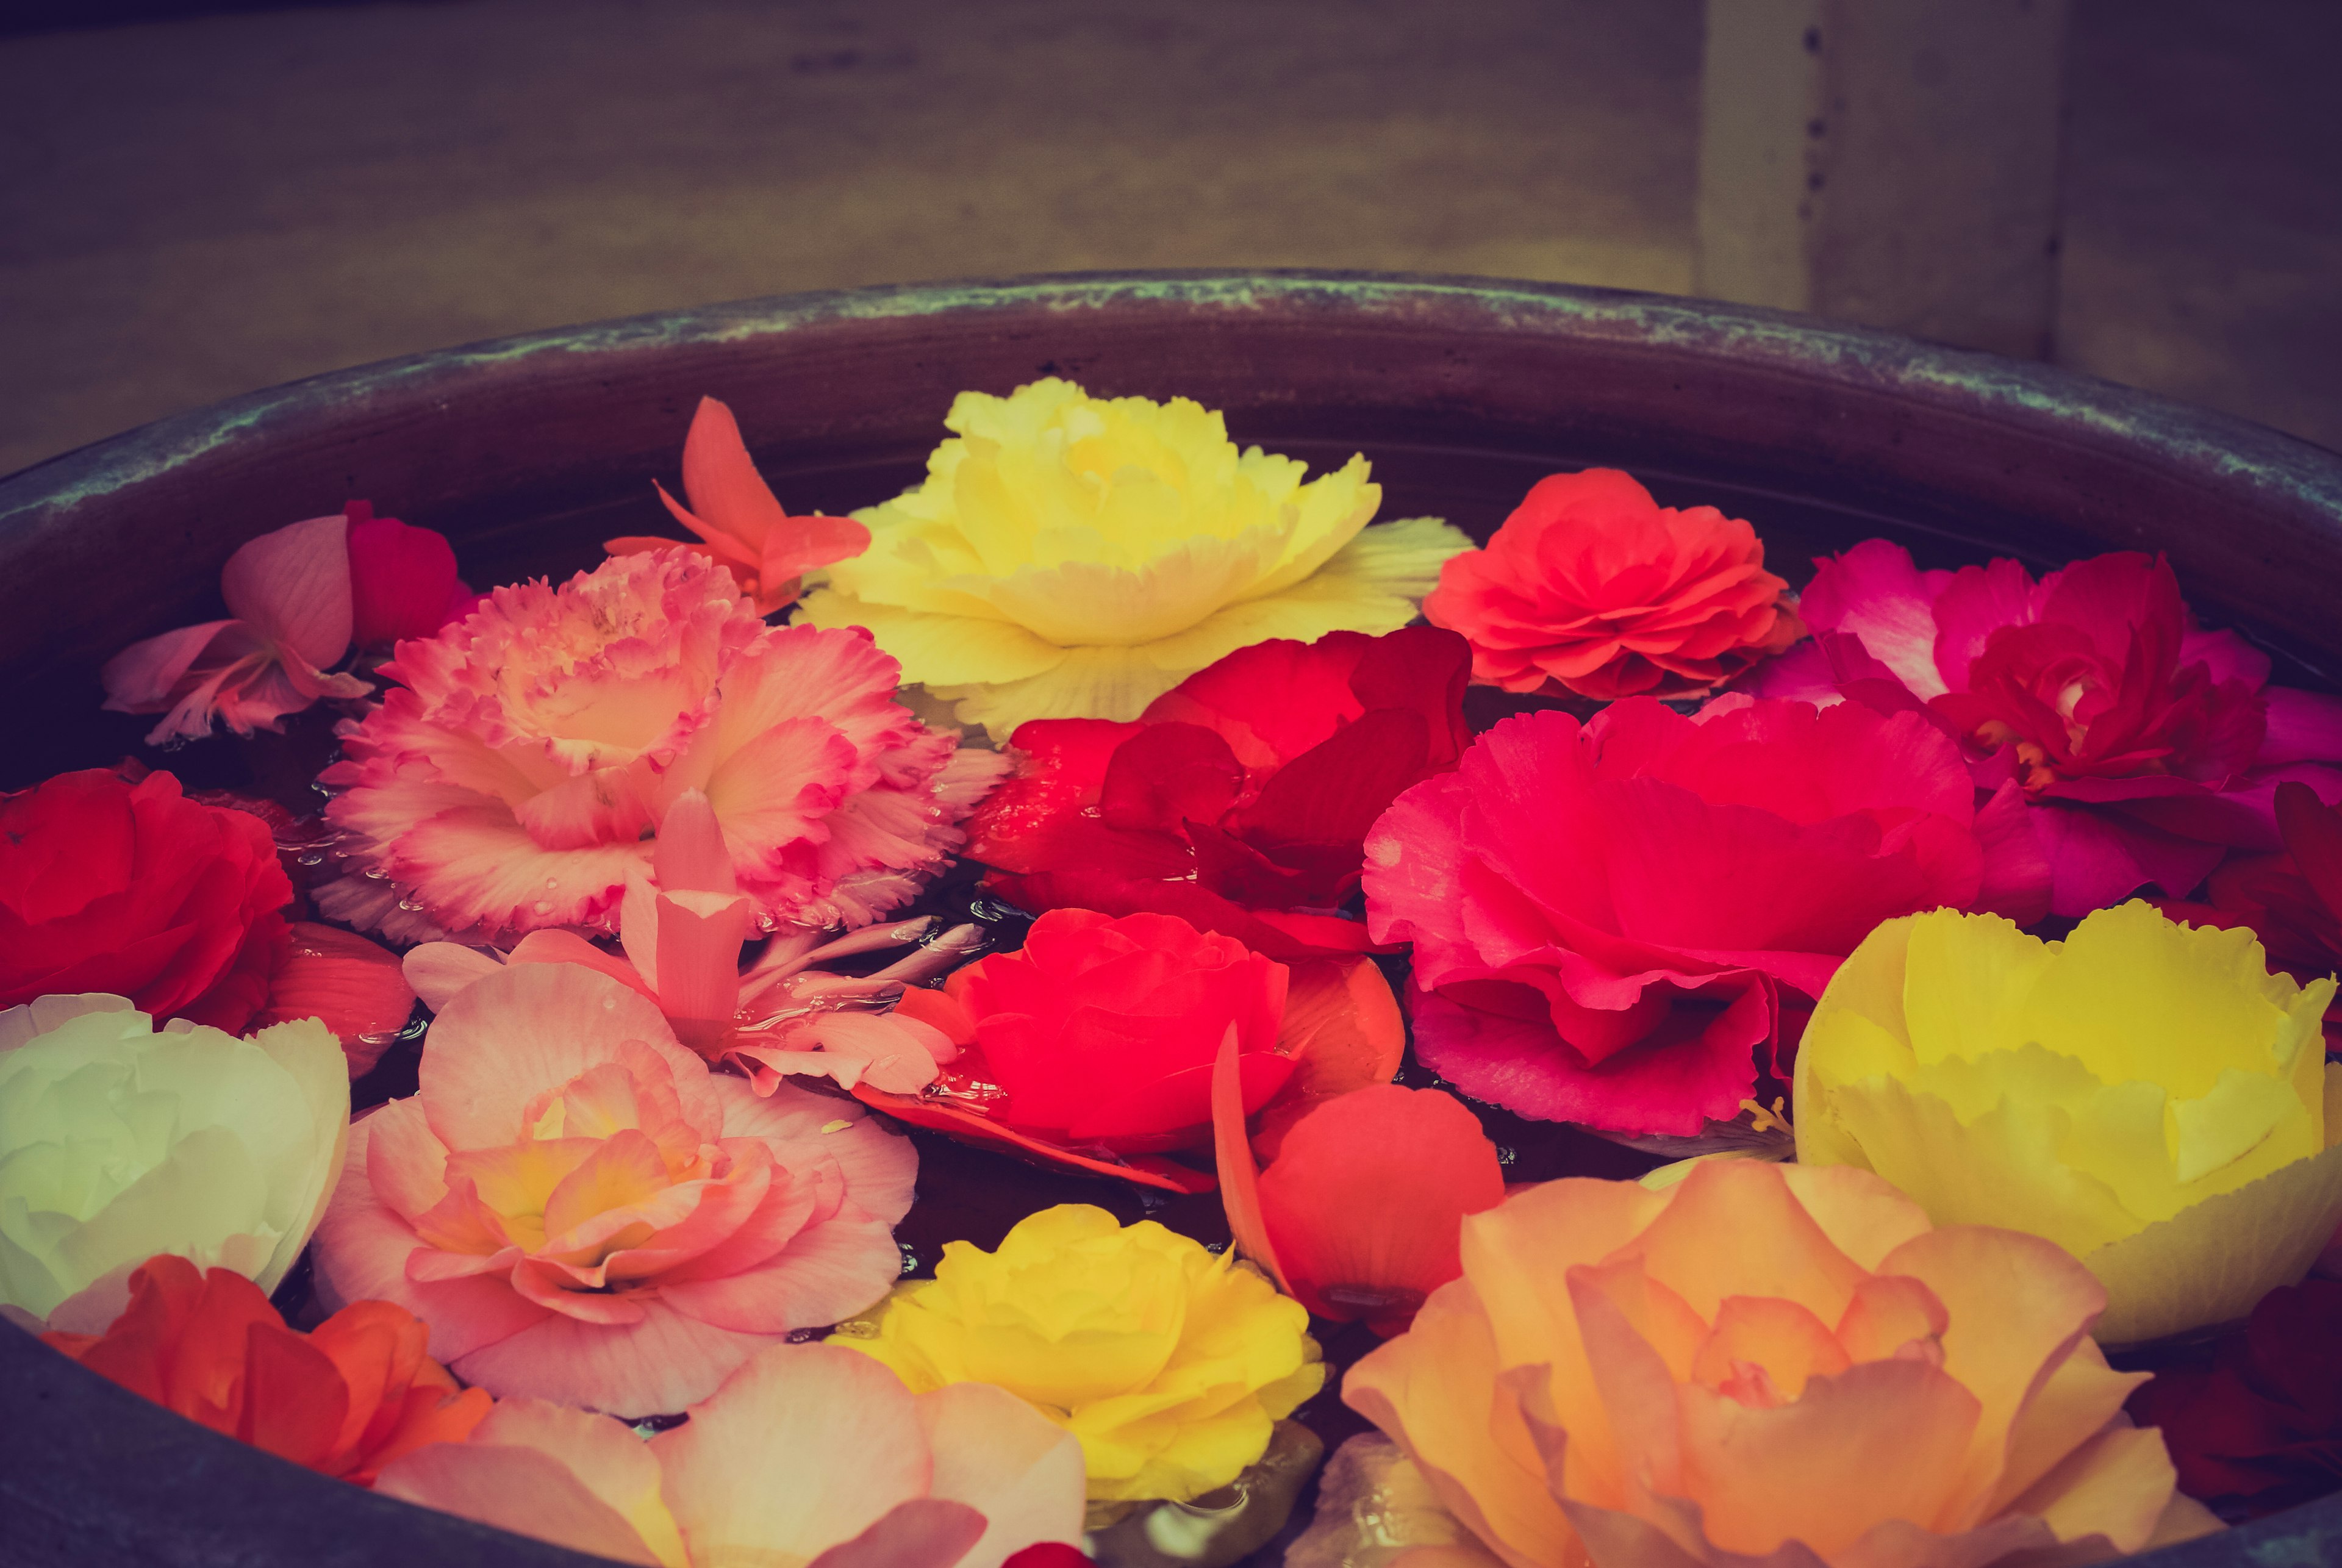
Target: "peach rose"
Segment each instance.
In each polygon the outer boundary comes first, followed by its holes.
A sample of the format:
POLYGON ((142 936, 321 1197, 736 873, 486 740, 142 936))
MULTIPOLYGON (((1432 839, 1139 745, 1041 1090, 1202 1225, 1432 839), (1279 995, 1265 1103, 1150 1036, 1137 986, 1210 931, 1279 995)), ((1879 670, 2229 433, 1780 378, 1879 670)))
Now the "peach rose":
POLYGON ((673 1412, 710 1394, 736 1366, 794 1330, 837 1323, 880 1300, 900 1273, 891 1228, 911 1203, 916 1154, 851 1104, 782 1085, 763 1098, 742 1079, 715 1076, 678 1042, 654 1003, 615 978, 573 964, 515 964, 464 988, 432 1024, 415 1096, 393 1102, 352 1125, 345 1167, 313 1249, 321 1291, 331 1300, 382 1299, 407 1308, 431 1326, 430 1353, 467 1381, 501 1396, 534 1396, 631 1416, 673 1412))
POLYGON ((1970 1226, 1933 1229, 1920 1208, 1867 1172, 1705 1161, 1670 1190, 1579 1178, 1537 1185, 1463 1222, 1463 1276, 1433 1293, 1407 1333, 1370 1353, 1349 1373, 1344 1398, 1401 1445, 1446 1509, 1504 1564, 1637 1563, 1979 1568, 2014 1553, 2065 1547, 2064 1562, 2128 1552, 2213 1523, 2174 1490, 2174 1471, 2158 1432, 2131 1427, 2121 1406, 2142 1375, 2113 1373, 2087 1334, 2106 1299, 2095 1279, 2056 1245, 2013 1232, 1970 1226))
POLYGON ((1596 469, 1542 479, 1484 548, 1450 557, 1422 609, 1430 623, 1463 634, 1472 645, 1474 679, 1520 694, 1555 686, 1602 700, 1641 694, 1669 696, 1703 692, 1797 641, 1806 632, 1786 598, 1787 583, 1763 569, 1764 549, 1749 524, 1708 506, 1660 509, 1644 487, 1618 470, 1596 469))
POLYGON ((896 700, 899 666, 860 631, 766 627, 725 568, 682 548, 615 557, 555 589, 543 579, 498 590, 471 615, 430 639, 406 642, 377 674, 395 684, 363 721, 343 726, 345 758, 321 776, 340 793, 326 811, 356 872, 318 893, 327 913, 415 940, 433 934, 399 916, 485 937, 562 926, 614 927, 629 874, 648 869, 654 834, 678 796, 702 791, 720 824, 740 888, 763 924, 862 925, 906 900, 962 840, 956 824, 1006 766, 995 753, 958 750, 956 732, 930 730, 896 700))

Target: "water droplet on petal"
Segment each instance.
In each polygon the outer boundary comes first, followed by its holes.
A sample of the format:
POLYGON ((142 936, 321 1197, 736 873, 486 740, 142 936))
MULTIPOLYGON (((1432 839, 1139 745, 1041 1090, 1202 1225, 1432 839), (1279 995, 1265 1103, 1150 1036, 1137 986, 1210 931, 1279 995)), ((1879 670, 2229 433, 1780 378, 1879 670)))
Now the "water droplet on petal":
POLYGON ((540 900, 535 903, 532 906, 534 913, 540 916, 548 915, 553 912, 553 905, 548 902, 540 900))
POLYGON ((558 885, 558 879, 547 878, 545 884, 545 888, 549 890, 556 889, 558 885))

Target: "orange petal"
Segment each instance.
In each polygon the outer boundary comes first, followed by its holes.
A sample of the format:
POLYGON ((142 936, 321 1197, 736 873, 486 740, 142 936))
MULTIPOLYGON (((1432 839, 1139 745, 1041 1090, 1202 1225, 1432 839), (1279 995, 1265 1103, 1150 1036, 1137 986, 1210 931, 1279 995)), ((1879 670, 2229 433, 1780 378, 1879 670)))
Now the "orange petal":
POLYGON ((1376 966, 1366 958, 1319 958, 1293 963, 1277 1052, 1297 1060, 1295 1074, 1274 1101, 1259 1114, 1254 1142, 1257 1155, 1274 1161, 1286 1132, 1316 1104, 1368 1085, 1391 1082, 1402 1061, 1406 1044, 1405 1024, 1396 997, 1376 966))
POLYGON ((177 1344, 203 1294, 203 1275, 191 1262, 176 1255, 164 1254, 149 1260, 131 1274, 129 1304, 102 1335, 44 1333, 43 1342, 70 1356, 87 1368, 149 1401, 171 1408, 165 1371, 175 1357, 177 1344))
POLYGON ((1711 1331, 1693 1361, 1692 1378, 1745 1403, 1767 1404, 1796 1401, 1811 1378, 1842 1373, 1853 1363, 1829 1327, 1801 1304, 1778 1298, 1735 1295, 1723 1299, 1711 1331))
POLYGON ((954 1568, 986 1533, 986 1516, 969 1505, 939 1498, 917 1498, 898 1504, 853 1539, 823 1551, 806 1568, 954 1568))
POLYGON ((1133 1154, 1113 1162, 1077 1154, 1006 1126, 973 1110, 937 1099, 885 1093, 865 1081, 856 1084, 851 1093, 863 1104, 916 1126, 946 1133, 964 1141, 1016 1154, 1035 1164, 1114 1177, 1170 1192, 1187 1194, 1213 1192, 1216 1184, 1214 1175, 1153 1155, 1133 1154))
POLYGON ((310 1468, 322 1468, 333 1455, 349 1413, 349 1393, 335 1360, 303 1336, 275 1323, 254 1323, 248 1330, 243 1420, 236 1436, 254 1446, 310 1468))
POLYGON ((786 523, 786 513, 754 465, 730 408, 716 399, 702 396, 686 439, 682 460, 684 486, 693 512, 708 524, 741 542, 760 563, 764 538, 770 530, 786 523))
POLYGON ((966 1007, 943 990, 907 986, 896 1004, 895 1012, 929 1025, 942 1032, 955 1046, 965 1048, 976 1041, 976 1026, 966 1007))
POLYGON ((282 1319, 255 1283, 231 1270, 215 1267, 205 1273, 202 1291, 180 1328, 175 1347, 167 1351, 164 1403, 175 1412, 228 1434, 240 1435, 241 1412, 245 1396, 245 1375, 250 1330, 257 1324, 283 1328, 282 1319))
POLYGON ((387 1046, 406 1025, 416 994, 405 977, 400 956, 363 936, 316 923, 295 922, 290 926, 291 945, 271 979, 267 1004, 249 1026, 252 1031, 292 1019, 319 1017, 341 1040, 353 1079, 371 1070, 387 1046))
POLYGON ((1459 1238, 1463 1216, 1493 1207, 1504 1199, 1505 1183, 1495 1148, 1472 1113, 1448 1094, 1383 1084, 1322 1102, 1290 1130, 1275 1162, 1259 1180, 1257 1203, 1293 1292, 1317 1314, 1341 1321, 1364 1316, 1382 1333, 1399 1332, 1428 1293, 1460 1273, 1459 1238))
POLYGON ((786 581, 802 576, 806 572, 861 554, 868 546, 871 535, 863 524, 850 518, 810 514, 788 517, 765 538, 760 581, 769 589, 776 590, 786 581))
POLYGON ((1211 1089, 1215 1154, 1224 1207, 1233 1241, 1238 1251, 1264 1269, 1288 1295, 1296 1293, 1281 1264, 1266 1221, 1259 1192, 1259 1174, 1245 1134, 1237 1030, 1229 1025, 1214 1063, 1211 1089))
POLYGON ((1666 1195, 1672 1200, 1637 1243, 1651 1275, 1678 1291, 1696 1312, 1713 1323, 1728 1281, 1736 1294, 1774 1296, 1799 1303, 1827 1324, 1839 1322, 1866 1272, 1838 1249, 1800 1203, 1777 1165, 1748 1161, 1703 1161, 1666 1195))
MULTIPOLYGON (((436 1444, 405 1455, 385 1467, 374 1488, 378 1493, 495 1527, 618 1562, 658 1568, 660 1560, 620 1511, 599 1496, 556 1454, 532 1447, 476 1441, 461 1444, 436 1444)), ((617 1437, 640 1448, 640 1442, 616 1422, 579 1413, 583 1420, 607 1421, 617 1437)))
POLYGON ((547 1237, 559 1237, 605 1212, 642 1204, 669 1189, 674 1183, 657 1145, 640 1130, 623 1129, 606 1139, 581 1164, 559 1180, 545 1202, 544 1223, 547 1237))
POLYGON ((1883 1273, 1860 1283, 1835 1333, 1838 1343, 1854 1362, 1870 1361, 1908 1353, 1916 1341, 1928 1347, 1922 1354, 1940 1361, 1940 1339, 1949 1323, 1944 1303, 1920 1280, 1906 1275, 1883 1273))

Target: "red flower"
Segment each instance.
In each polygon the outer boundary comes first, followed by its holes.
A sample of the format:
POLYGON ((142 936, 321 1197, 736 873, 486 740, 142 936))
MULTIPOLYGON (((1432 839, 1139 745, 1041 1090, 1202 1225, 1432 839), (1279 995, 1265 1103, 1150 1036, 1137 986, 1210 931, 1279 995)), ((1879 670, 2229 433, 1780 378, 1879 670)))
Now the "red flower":
POLYGON ((1618 470, 1596 469, 1547 477, 1536 484, 1484 548, 1450 557, 1423 610, 1432 624, 1461 633, 1471 642, 1474 679, 1519 694, 1557 687, 1605 701, 1636 694, 1683 694, 1709 689, 1805 635, 1782 578, 1763 570, 1764 548, 1749 524, 1708 506, 1662 510, 1640 484, 1618 470))
POLYGON ((389 647, 399 640, 431 636, 445 624, 466 614, 482 598, 458 579, 454 551, 443 534, 389 518, 377 518, 365 500, 345 504, 353 615, 352 643, 358 646, 389 647))
POLYGON ((293 896, 266 826, 253 814, 189 802, 173 774, 156 772, 134 784, 105 769, 63 774, 30 789, 0 797, 0 1008, 47 994, 101 991, 125 996, 157 1020, 176 1015, 237 1033, 261 1007, 287 938, 282 909, 293 896))
POLYGON ((185 1259, 165 1254, 150 1260, 130 1276, 130 1306, 100 1335, 47 1333, 43 1341, 113 1382, 185 1418, 319 1473, 368 1486, 386 1462, 431 1443, 464 1441, 493 1406, 485 1391, 460 1391, 454 1378, 425 1353, 428 1328, 405 1310, 384 1302, 359 1302, 335 1313, 307 1335, 290 1330, 257 1286, 229 1269, 198 1270, 185 1259))
POLYGON ((1801 605, 1817 641, 1763 669, 1752 688, 1766 695, 1834 701, 1840 695, 1885 711, 1925 711, 1967 747, 1976 782, 1987 792, 2012 782, 2024 791, 2027 829, 2054 870, 2051 912, 2074 916, 2117 903, 2147 884, 2186 898, 2230 848, 2269 853, 2280 845, 2272 797, 2278 783, 2299 781, 2330 802, 2341 794, 2342 698, 2267 685, 2270 661, 2233 633, 2195 627, 2166 560, 2122 552, 2083 560, 2036 580, 2017 561, 1922 574, 1901 547, 1871 540, 1821 565, 1801 605))
MULTIPOLYGON (((2233 856, 2212 873, 2205 890, 2205 903, 2155 901, 2168 916, 2193 924, 2250 929, 2265 946, 2271 967, 2287 972, 2303 984, 2342 969, 2342 809, 2322 804, 2308 785, 2287 780, 2274 791, 2274 811, 2285 848, 2281 853, 2233 856)), ((2327 1012, 2326 1029, 2330 1050, 2342 1041, 2342 1001, 2327 1012)))
POLYGON ((1469 651, 1454 634, 1418 626, 1376 638, 1337 632, 1311 644, 1271 640, 1234 653, 1156 700, 1135 724, 1085 719, 1029 721, 1011 736, 1018 770, 971 818, 969 856, 998 869, 987 885, 1026 908, 1166 913, 1283 960, 1361 952, 1369 943, 1363 926, 1333 914, 1358 886, 1365 832, 1402 789, 1453 767, 1469 736, 1460 711, 1469 651))
POLYGON ((2210 1369, 2161 1372, 2132 1395, 2127 1407, 2138 1425, 2158 1427, 2178 1473, 2179 1490, 2232 1513, 2257 1517, 2330 1493, 2342 1473, 2342 1282, 2313 1280, 2273 1291, 2257 1305, 2245 1329, 2220 1341, 2210 1369))
POLYGON ((1411 789, 1377 824, 1368 843, 1367 918, 1377 939, 1416 942, 1410 1003, 1417 1056, 1468 1094, 1528 1115, 1639 1133, 1696 1134, 1706 1119, 1727 1119, 1754 1090, 1758 1052, 1784 1040, 1783 1017, 1817 998, 1842 959, 1885 918, 1937 907, 2037 905, 2041 867, 1997 852, 1997 831, 2017 807, 2014 793, 1980 814, 1957 746, 1922 716, 1729 696, 1688 719, 1647 698, 1623 699, 1584 725, 1558 712, 1518 715, 1481 736, 1455 772, 1411 789))

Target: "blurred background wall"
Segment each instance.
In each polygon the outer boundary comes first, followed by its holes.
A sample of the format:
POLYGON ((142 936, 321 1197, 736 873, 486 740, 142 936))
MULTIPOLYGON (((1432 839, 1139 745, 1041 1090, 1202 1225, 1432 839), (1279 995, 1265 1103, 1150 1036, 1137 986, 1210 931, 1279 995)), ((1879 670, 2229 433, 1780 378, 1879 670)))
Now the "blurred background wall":
MULTIPOLYGON (((175 411, 331 368, 533 328, 757 295, 902 281, 1096 268, 1305 266, 1472 273, 1681 293, 1694 290, 1703 26, 1702 0, 1194 0, 1176 5, 1084 0, 466 0, 227 8, 160 0, 20 2, 0 19, 0 474, 175 411)), ((2329 103, 2342 13, 2336 0, 2073 0, 2064 52, 2052 357, 2342 445, 2342 161, 2329 103)))

